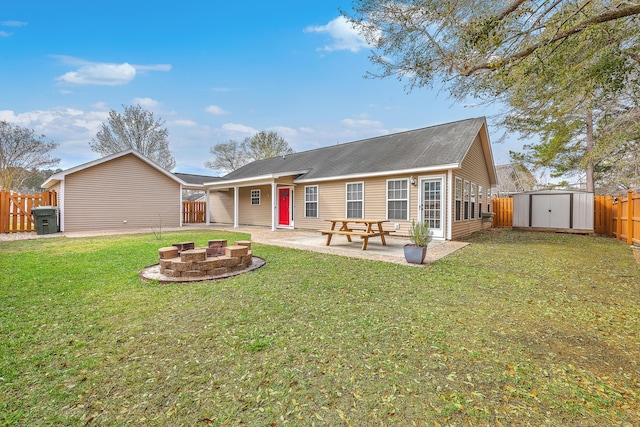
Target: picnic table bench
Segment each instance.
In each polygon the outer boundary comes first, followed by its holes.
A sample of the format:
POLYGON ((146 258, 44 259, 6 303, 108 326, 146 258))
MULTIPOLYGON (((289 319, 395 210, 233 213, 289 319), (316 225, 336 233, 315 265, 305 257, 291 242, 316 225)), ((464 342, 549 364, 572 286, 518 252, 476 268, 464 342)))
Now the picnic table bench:
POLYGON ((362 250, 367 250, 368 241, 370 237, 380 237, 383 245, 386 245, 385 235, 389 235, 392 231, 384 230, 382 224, 389 221, 383 220, 353 219, 330 219, 326 221, 331 223, 331 228, 328 230, 319 230, 323 235, 327 235, 327 239, 326 246, 330 245, 333 235, 343 235, 347 237, 348 242, 352 242, 351 237, 356 236, 362 238, 362 250), (341 223, 341 227, 336 230, 336 223, 341 223), (349 223, 353 223, 356 227, 360 225, 360 228, 354 228, 354 226, 349 226, 349 223))

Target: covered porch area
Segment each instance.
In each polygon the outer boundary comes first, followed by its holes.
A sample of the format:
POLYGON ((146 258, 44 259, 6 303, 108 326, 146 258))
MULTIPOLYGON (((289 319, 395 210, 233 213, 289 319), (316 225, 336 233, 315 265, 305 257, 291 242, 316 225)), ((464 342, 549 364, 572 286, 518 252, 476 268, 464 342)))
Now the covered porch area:
POLYGON ((294 207, 294 193, 296 186, 294 178, 305 172, 298 171, 266 175, 245 179, 218 181, 204 184, 208 203, 206 224, 231 223, 234 229, 238 229, 244 224, 255 224, 262 227, 267 227, 272 231, 295 228, 294 207))

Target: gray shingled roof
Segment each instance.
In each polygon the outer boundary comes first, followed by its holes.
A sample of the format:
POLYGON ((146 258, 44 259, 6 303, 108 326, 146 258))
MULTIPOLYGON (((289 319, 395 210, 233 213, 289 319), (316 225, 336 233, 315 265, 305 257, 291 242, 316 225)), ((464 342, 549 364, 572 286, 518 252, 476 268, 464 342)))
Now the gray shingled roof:
POLYGON ((420 169, 461 163, 463 159, 485 121, 484 117, 476 118, 383 136, 291 154, 285 156, 255 161, 225 176, 223 180, 234 180, 287 172, 306 171, 299 179, 318 179, 361 174, 420 169))
POLYGON ((218 181, 223 178, 218 177, 199 175, 194 174, 178 173, 173 174, 183 181, 189 184, 197 185, 201 185, 205 183, 205 182, 209 183, 218 181))

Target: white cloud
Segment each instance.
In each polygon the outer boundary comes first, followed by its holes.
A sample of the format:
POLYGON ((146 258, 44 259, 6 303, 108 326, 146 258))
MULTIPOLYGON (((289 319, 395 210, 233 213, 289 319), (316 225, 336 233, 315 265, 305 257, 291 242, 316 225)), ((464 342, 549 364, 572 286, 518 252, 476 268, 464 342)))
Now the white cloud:
POLYGON ((269 127, 268 130, 271 131, 275 132, 280 136, 286 139, 294 137, 298 135, 298 131, 292 128, 287 127, 283 126, 275 126, 273 127, 269 127))
POLYGON ((133 104, 137 104, 146 109, 151 109, 155 108, 159 106, 159 102, 150 98, 146 97, 144 98, 134 98, 133 100, 133 104))
POLYGON ((127 84, 133 80, 136 75, 136 71, 134 67, 127 63, 121 64, 96 63, 87 65, 81 67, 75 71, 69 72, 55 79, 64 84, 75 85, 100 85, 115 86, 127 84))
POLYGON ((215 105, 211 105, 205 108, 206 112, 216 116, 229 114, 230 113, 220 107, 215 105))
POLYGON ((353 128, 382 128, 383 126, 382 122, 378 121, 371 120, 365 119, 343 119, 341 122, 348 127, 353 128))
POLYGON ((10 27, 22 27, 27 25, 27 22, 20 21, 6 20, 8 21, 4 21, 0 22, 0 25, 10 27))
POLYGON ((139 72, 143 73, 149 71, 162 71, 166 72, 171 71, 172 67, 170 64, 162 64, 142 65, 138 65, 134 64, 133 67, 139 72))
POLYGON ((109 108, 107 104, 104 102, 98 102, 94 104, 93 103, 92 108, 99 110, 106 110, 109 108))
POLYGON ((12 34, 4 31, 0 31, 0 37, 5 38, 12 36, 10 35, 12 34))
POLYGON ((175 120, 171 121, 171 124, 174 125, 184 127, 193 127, 197 126, 197 123, 191 120, 188 120, 184 119, 182 120, 175 120))
POLYGON ((116 86, 127 84, 134 80, 138 72, 143 73, 150 71, 171 71, 171 65, 167 64, 143 65, 133 65, 125 62, 121 64, 102 62, 93 62, 73 57, 61 55, 53 56, 65 64, 77 67, 75 71, 70 71, 61 76, 56 78, 61 84, 77 86, 93 85, 116 86))
POLYGON ((255 129, 251 127, 239 124, 231 123, 227 123, 222 125, 222 129, 227 132, 252 135, 256 134, 258 131, 255 129))
POLYGON ((310 26, 304 29, 304 32, 311 33, 315 33, 328 34, 332 39, 332 43, 319 49, 325 51, 348 50, 352 52, 357 52, 363 49, 370 47, 363 36, 354 29, 352 24, 343 16, 339 16, 331 21, 326 26, 310 26))

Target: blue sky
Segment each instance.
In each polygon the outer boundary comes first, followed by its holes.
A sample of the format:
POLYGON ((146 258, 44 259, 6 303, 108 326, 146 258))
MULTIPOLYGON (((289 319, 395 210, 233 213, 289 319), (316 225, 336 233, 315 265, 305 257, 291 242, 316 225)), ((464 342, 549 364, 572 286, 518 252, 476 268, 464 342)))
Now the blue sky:
MULTIPOLYGON (((33 129, 60 144, 54 155, 62 159, 59 167, 65 169, 100 157, 88 145, 112 109, 122 112, 122 105, 139 104, 167 123, 170 148, 177 161, 176 172, 215 175, 219 172, 204 168, 204 162, 212 159, 209 149, 217 143, 243 139, 261 130, 277 131, 296 151, 300 151, 468 118, 495 114, 494 109, 454 104, 438 87, 407 92, 404 83, 394 79, 364 79, 366 71, 376 71, 368 58, 371 50, 340 16, 339 9, 349 10, 350 1, 332 0, 306 2, 292 1, 253 2, 205 1, 92 1, 4 0, 0 12, 0 119, 33 129)), ((495 164, 507 163, 509 149, 519 149, 521 143, 514 137, 497 145, 501 131, 490 126, 495 164)))

